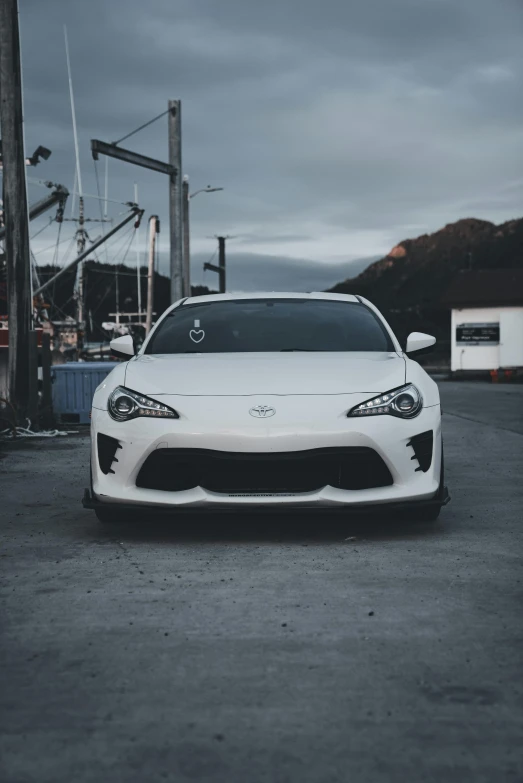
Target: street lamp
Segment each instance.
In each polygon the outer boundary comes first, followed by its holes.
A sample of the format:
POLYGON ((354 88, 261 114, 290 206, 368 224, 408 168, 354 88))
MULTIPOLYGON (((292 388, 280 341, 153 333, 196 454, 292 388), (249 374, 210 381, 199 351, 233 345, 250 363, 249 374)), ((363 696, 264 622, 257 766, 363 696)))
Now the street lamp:
MULTIPOLYGON (((41 159, 46 160, 51 156, 52 152, 47 148, 41 145, 37 147, 37 148, 31 157, 25 157, 25 166, 37 166, 41 159)), ((0 138, 0 169, 4 169, 3 168, 2 142, 0 138)))
POLYGON ((191 194, 189 191, 189 178, 186 174, 183 179, 182 197, 183 199, 183 292, 184 296, 191 296, 190 275, 190 229, 189 206, 190 200, 201 193, 210 193, 224 190, 224 187, 213 187, 209 186, 197 190, 191 194))
MULTIPOLYGON (((196 191, 188 196, 189 199, 193 198, 200 193, 204 192, 206 193, 210 193, 224 190, 224 188, 220 187, 214 187, 208 186, 205 188, 203 188, 196 191)), ((184 179, 184 183, 186 180, 188 183, 188 179, 187 175, 184 179)))

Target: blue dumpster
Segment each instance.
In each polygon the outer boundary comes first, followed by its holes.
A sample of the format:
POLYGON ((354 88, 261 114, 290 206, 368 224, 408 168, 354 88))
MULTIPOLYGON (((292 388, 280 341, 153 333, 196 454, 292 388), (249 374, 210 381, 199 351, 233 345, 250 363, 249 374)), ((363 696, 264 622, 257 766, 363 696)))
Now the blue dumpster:
POLYGON ((88 424, 94 392, 97 387, 119 362, 73 362, 54 366, 51 371, 53 408, 54 413, 61 421, 84 424, 88 424))

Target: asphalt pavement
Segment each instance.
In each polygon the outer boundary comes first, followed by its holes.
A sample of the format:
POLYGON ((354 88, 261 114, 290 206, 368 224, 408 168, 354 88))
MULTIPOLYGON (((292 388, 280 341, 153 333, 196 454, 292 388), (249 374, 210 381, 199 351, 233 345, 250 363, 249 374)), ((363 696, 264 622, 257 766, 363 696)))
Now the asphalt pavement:
POLYGON ((88 468, 88 440, 85 434, 0 446, 0 778, 3 783, 122 783, 205 781, 224 783, 414 783, 523 782, 523 386, 442 382, 447 480, 452 498, 437 523, 420 525, 392 519, 351 521, 338 518, 257 517, 175 520, 103 527, 80 503, 88 468))

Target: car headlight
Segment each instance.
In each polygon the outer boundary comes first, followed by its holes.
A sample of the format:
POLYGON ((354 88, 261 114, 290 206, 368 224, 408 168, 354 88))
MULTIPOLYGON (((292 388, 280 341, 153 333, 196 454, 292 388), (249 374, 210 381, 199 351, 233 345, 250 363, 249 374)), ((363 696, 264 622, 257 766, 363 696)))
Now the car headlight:
POLYGON ((408 384, 400 388, 375 397, 355 407, 348 412, 347 416, 351 417, 355 417, 375 415, 391 415, 403 418, 413 418, 419 414, 423 405, 423 401, 420 391, 412 384, 408 384))
POLYGON ((179 415, 175 410, 167 406, 145 396, 119 385, 110 395, 108 401, 108 412, 114 420, 121 422, 142 416, 158 418, 171 418, 178 419, 179 415))

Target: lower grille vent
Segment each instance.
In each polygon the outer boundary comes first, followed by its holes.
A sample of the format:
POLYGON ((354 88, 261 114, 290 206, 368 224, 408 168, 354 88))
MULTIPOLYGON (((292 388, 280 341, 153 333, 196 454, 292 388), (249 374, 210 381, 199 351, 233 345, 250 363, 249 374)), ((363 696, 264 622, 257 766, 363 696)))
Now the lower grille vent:
POLYGON ((97 438, 98 461, 101 470, 104 474, 113 473, 112 466, 113 462, 118 462, 115 455, 117 450, 122 447, 118 440, 104 434, 98 433, 97 438))
POLYGON ((332 448, 286 453, 268 453, 223 452, 199 449, 157 449, 147 458, 139 473, 136 483, 138 487, 168 491, 180 491, 198 487, 221 493, 300 493, 318 490, 325 486, 354 490, 388 486, 393 483, 390 472, 380 456, 372 448, 332 448))
POLYGON ((433 449, 433 431, 431 430, 422 433, 411 438, 407 445, 412 447, 414 451, 414 456, 410 459, 418 461, 419 465, 416 469, 416 471, 420 471, 427 472, 431 466, 433 449))

